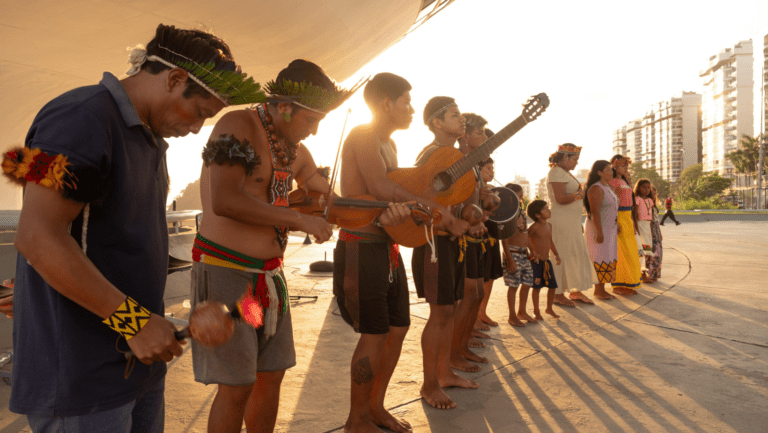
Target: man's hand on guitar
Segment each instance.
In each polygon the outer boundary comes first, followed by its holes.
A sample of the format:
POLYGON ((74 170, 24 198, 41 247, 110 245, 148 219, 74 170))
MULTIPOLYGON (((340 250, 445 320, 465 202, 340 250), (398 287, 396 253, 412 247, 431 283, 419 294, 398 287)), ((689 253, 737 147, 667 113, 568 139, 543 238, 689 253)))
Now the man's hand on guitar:
POLYGON ((389 207, 382 212, 378 218, 379 224, 383 226, 389 226, 391 227, 400 225, 406 222, 411 216, 411 209, 404 203, 389 203, 389 207))
POLYGON ((319 217, 308 215, 301 215, 301 219, 297 230, 303 231, 314 237, 316 243, 322 243, 328 240, 333 235, 332 226, 324 219, 319 217))

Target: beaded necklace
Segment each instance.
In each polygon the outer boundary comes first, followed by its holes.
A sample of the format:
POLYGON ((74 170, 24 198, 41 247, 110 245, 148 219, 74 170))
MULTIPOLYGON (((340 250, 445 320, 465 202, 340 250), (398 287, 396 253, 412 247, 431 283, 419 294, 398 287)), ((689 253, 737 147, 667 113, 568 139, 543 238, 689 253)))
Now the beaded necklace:
MULTIPOLYGON (((278 139, 271 117, 267 112, 263 103, 255 108, 258 115, 263 129, 270 145, 270 158, 272 166, 272 174, 269 191, 269 196, 270 204, 281 207, 288 207, 288 194, 292 185, 292 175, 291 164, 295 161, 297 145, 292 146, 290 145, 286 146, 287 152, 283 151, 278 139), (279 158, 282 168, 278 163, 279 158)), ((280 245, 284 249, 287 243, 288 237, 288 227, 280 227, 274 226, 280 245)))

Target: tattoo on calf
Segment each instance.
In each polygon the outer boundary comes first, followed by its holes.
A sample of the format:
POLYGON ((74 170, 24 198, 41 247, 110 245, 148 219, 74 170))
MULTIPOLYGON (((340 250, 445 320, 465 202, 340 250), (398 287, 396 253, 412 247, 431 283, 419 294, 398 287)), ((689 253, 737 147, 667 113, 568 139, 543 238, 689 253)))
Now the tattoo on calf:
POLYGON ((251 174, 255 168, 261 164, 260 156, 256 155, 249 143, 245 138, 241 142, 233 135, 222 134, 217 138, 209 140, 202 152, 202 157, 206 167, 213 163, 219 165, 227 163, 231 166, 236 165, 240 165, 244 167, 247 175, 251 174))
POLYGON ((353 381, 359 385, 370 382, 373 378, 373 373, 371 365, 368 357, 366 356, 358 361, 352 368, 352 377, 353 381))

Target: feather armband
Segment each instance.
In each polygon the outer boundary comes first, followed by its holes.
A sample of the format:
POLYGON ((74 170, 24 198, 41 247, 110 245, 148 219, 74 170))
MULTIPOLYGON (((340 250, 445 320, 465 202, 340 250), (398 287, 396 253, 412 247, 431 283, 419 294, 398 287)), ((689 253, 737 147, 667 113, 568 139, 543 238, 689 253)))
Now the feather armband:
POLYGON ((99 187, 99 181, 101 177, 97 169, 90 167, 75 167, 64 154, 51 155, 38 148, 18 148, 4 153, 2 164, 3 173, 7 178, 23 187, 28 182, 33 182, 39 185, 63 192, 63 197, 82 202, 88 202, 93 200, 99 187))
POLYGON ((233 135, 222 134, 218 138, 210 139, 204 148, 202 154, 203 161, 207 168, 211 163, 221 165, 228 163, 230 166, 239 165, 245 167, 246 175, 250 175, 253 171, 260 163, 260 157, 256 155, 254 151, 247 140, 240 141, 233 135))

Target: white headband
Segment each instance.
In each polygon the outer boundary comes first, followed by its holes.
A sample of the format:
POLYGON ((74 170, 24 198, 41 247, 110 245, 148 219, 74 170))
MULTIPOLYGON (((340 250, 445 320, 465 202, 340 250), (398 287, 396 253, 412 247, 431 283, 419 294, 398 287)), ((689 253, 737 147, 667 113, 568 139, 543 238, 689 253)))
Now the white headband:
MULTIPOLYGON (((131 66, 126 73, 129 77, 135 75, 140 71, 143 64, 147 61, 157 61, 172 68, 177 68, 184 69, 177 65, 176 65, 157 56, 153 55, 148 56, 147 52, 143 45, 137 45, 134 49, 128 48, 132 51, 129 56, 128 62, 131 66)), ((216 92, 187 70, 189 78, 202 87, 225 105, 223 106, 229 106, 228 100, 216 92)), ((201 66, 189 59, 164 47, 160 47, 173 54, 193 62, 196 66, 201 66)))
POLYGON ((457 106, 456 102, 451 102, 439 110, 437 111, 428 118, 425 125, 429 126, 430 122, 439 115, 450 107, 457 106))

